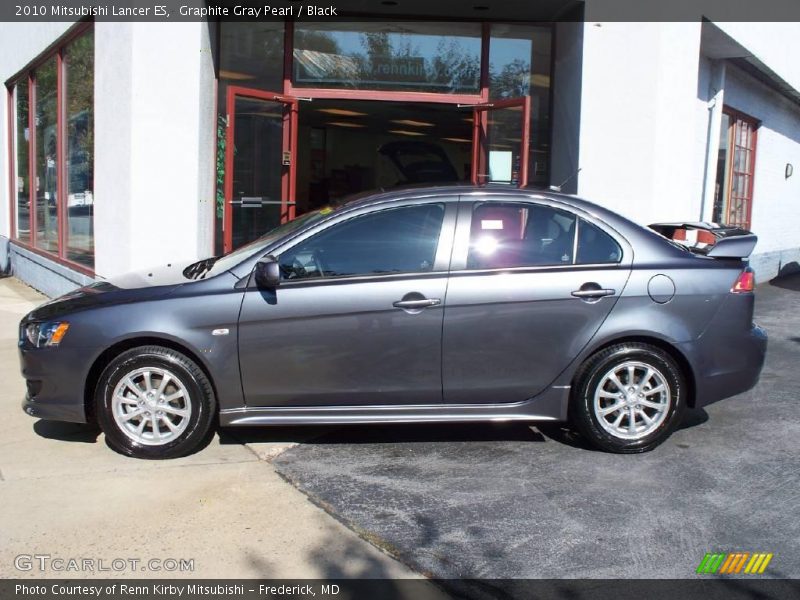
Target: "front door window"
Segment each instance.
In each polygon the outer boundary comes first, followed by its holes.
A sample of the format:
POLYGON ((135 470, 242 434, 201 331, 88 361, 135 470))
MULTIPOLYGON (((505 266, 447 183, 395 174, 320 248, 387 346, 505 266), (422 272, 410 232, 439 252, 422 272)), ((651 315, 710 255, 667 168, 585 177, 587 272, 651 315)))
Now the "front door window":
POLYGON ((356 218, 333 227, 296 246, 280 257, 281 274, 286 280, 428 272, 433 270, 444 211, 444 204, 424 204, 415 206, 386 210, 356 218))

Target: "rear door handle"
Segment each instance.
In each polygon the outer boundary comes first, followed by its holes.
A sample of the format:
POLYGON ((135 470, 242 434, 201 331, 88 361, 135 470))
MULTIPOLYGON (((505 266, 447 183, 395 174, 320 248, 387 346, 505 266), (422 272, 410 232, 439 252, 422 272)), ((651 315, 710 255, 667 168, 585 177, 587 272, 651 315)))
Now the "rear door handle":
POLYGON ((614 289, 582 289, 584 288, 570 292, 572 296, 583 299, 587 299, 601 298, 607 296, 611 296, 616 293, 614 289))
POLYGON ((414 299, 412 300, 402 300, 393 302, 393 306, 397 308, 408 309, 418 309, 425 308, 441 304, 441 299, 414 299))

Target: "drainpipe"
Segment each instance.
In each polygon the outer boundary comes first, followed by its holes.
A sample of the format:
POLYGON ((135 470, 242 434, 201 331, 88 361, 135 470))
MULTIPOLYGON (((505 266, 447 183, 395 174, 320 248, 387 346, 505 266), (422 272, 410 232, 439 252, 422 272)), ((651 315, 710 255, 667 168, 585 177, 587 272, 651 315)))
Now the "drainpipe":
POLYGON ((713 213, 719 146, 720 132, 724 99, 724 94, 726 63, 723 59, 712 62, 709 86, 708 117, 707 143, 706 145, 707 151, 705 160, 703 182, 703 190, 699 217, 701 221, 710 221, 713 213))

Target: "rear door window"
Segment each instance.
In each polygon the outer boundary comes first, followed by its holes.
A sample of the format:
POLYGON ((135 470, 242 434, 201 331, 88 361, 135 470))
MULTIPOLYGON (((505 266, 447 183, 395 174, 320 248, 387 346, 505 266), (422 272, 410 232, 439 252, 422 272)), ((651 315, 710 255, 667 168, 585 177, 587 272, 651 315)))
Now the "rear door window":
POLYGON ((571 213, 545 205, 529 203, 492 203, 478 203, 473 211, 467 269, 490 269, 535 266, 567 265, 573 263, 577 217, 571 213))

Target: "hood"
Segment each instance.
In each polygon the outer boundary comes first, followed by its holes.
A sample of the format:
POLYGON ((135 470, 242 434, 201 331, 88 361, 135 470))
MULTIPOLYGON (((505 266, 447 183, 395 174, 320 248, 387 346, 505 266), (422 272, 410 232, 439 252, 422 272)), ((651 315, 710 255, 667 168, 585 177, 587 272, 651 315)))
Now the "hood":
POLYGON ((132 272, 93 283, 42 304, 26 316, 24 321, 39 320, 48 320, 72 313, 100 306, 155 299, 169 294, 182 285, 191 281, 183 275, 183 270, 192 263, 187 261, 183 263, 170 263, 164 266, 132 272))

